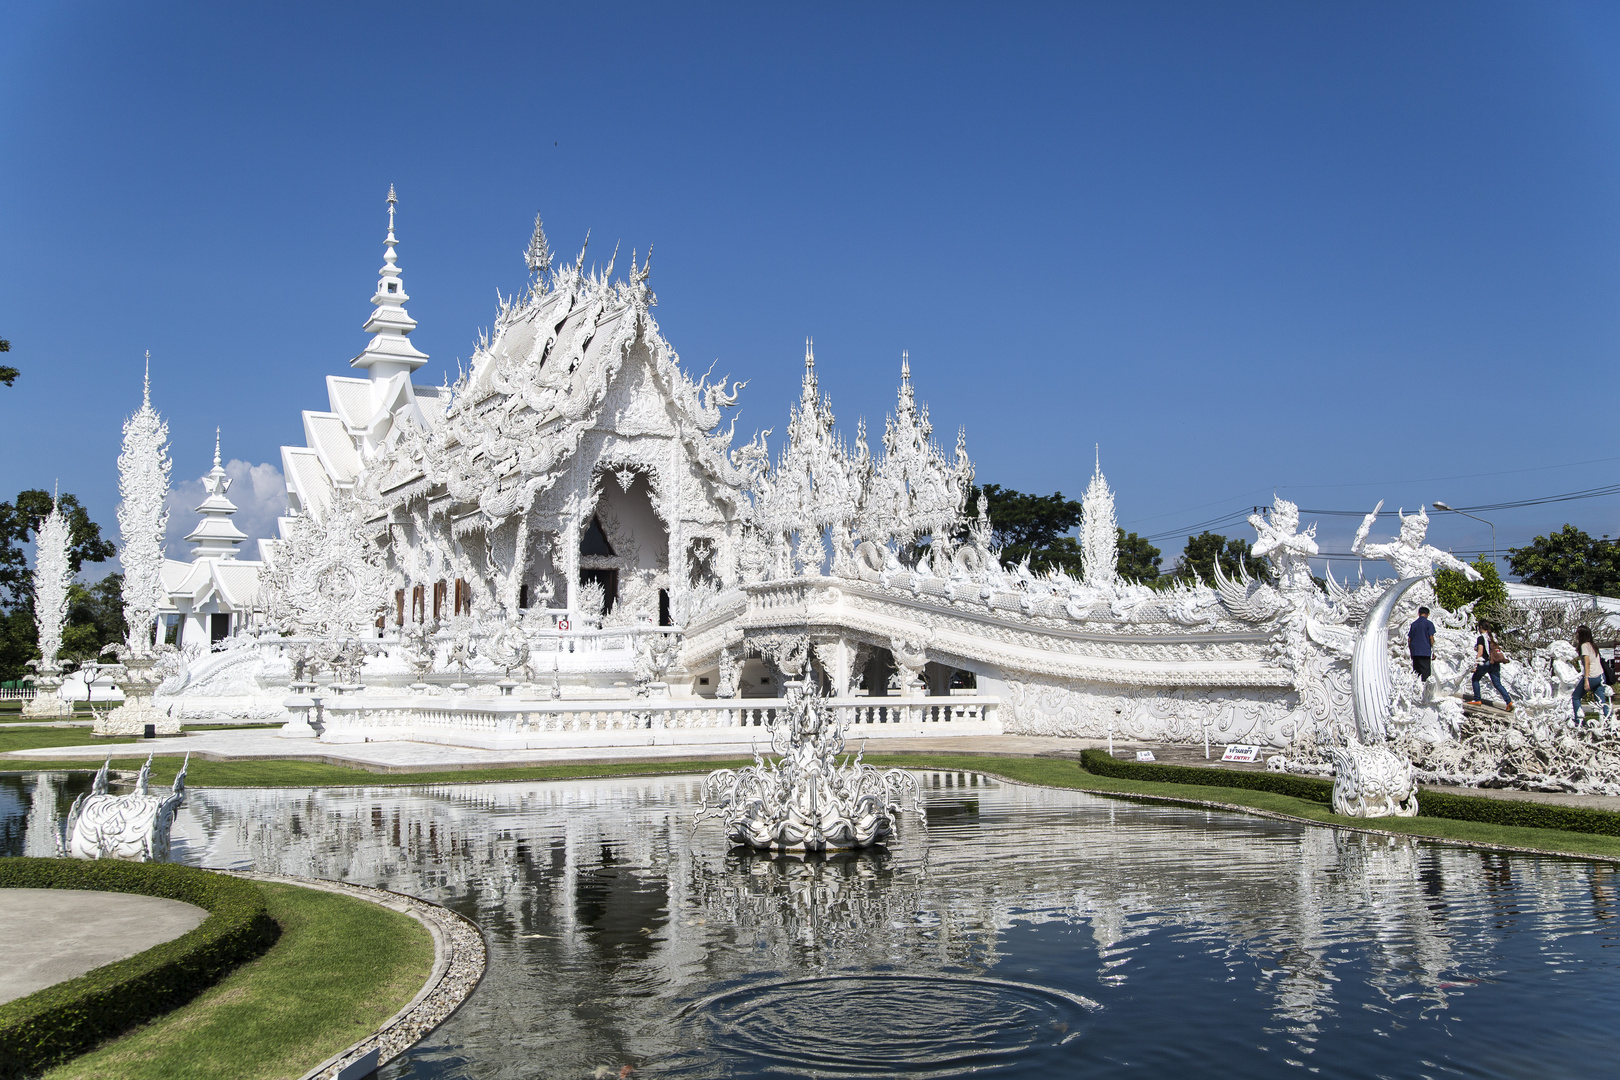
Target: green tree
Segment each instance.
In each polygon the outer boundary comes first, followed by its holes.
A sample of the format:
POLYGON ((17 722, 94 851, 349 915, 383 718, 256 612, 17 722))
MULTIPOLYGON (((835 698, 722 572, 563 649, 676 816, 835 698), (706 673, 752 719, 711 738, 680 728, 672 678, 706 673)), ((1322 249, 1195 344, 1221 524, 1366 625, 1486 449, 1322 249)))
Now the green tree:
POLYGON ((1434 586, 1436 601, 1448 611, 1456 611, 1470 602, 1479 601, 1476 612, 1482 616, 1491 617, 1490 612, 1499 612, 1508 601, 1507 591, 1493 563, 1482 555, 1471 564, 1481 575, 1480 581, 1471 581, 1461 572, 1443 568, 1436 570, 1434 586))
MULTIPOLYGON (((11 387, 20 373, 15 367, 0 365, 0 382, 11 387)), ((0 337, 0 353, 10 352, 10 342, 0 337)))
POLYGON ((1128 533, 1122 528, 1118 528, 1118 548, 1117 573, 1121 578, 1146 583, 1155 582, 1160 576, 1161 550, 1134 532, 1128 533))
POLYGON ((64 628, 62 654, 82 661, 98 656, 105 645, 123 641, 127 635, 121 595, 123 580, 121 573, 112 572, 88 587, 76 583, 70 590, 69 601, 68 625, 64 628))
POLYGON ((1245 567, 1250 576, 1269 582, 1273 577, 1269 565, 1253 556, 1249 540, 1232 538, 1206 530, 1197 536, 1189 536, 1182 555, 1171 573, 1172 580, 1190 582, 1200 578, 1205 584, 1215 584, 1214 568, 1218 559, 1223 575, 1236 581, 1245 567))
MULTIPOLYGON (((13 606, 31 602, 32 582, 23 545, 35 534, 52 507, 52 494, 42 489, 30 489, 20 493, 15 503, 0 502, 0 599, 13 606)), ((102 562, 116 554, 115 544, 101 537, 100 528, 73 494, 62 495, 59 505, 68 518, 70 538, 70 567, 76 575, 85 562, 102 562)))
POLYGON ((1524 584, 1606 596, 1620 596, 1620 546, 1606 540, 1596 540, 1567 522, 1560 531, 1536 537, 1525 547, 1508 549, 1509 568, 1524 584))
POLYGON ((1002 564, 1010 568, 1016 567, 1028 556, 1032 570, 1040 571, 1055 567, 1077 576, 1082 572, 1080 543, 1070 534, 1081 522, 1082 503, 1065 499, 1060 492, 1047 496, 1027 494, 992 484, 974 488, 969 500, 969 518, 976 518, 978 494, 985 495, 992 531, 992 543, 1000 548, 1002 564))

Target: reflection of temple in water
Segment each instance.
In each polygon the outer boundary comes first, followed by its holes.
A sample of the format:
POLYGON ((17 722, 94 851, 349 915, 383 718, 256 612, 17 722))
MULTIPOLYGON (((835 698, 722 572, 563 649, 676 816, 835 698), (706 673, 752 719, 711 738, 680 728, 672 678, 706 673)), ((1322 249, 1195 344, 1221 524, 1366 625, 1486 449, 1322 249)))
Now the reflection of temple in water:
MULTIPOLYGON (((1091 939, 1062 962, 1110 984, 1129 983, 1146 958, 1139 950, 1165 931, 1201 939, 1209 953, 1262 970, 1254 986, 1279 1028, 1308 1044, 1320 1019, 1344 1011, 1347 979, 1387 1001, 1418 996, 1426 1009, 1444 1007, 1452 983, 1489 978, 1507 913, 1552 940, 1591 929, 1592 908, 1613 909, 1611 871, 1571 860, 1498 856, 1215 812, 1135 805, 1071 793, 1006 785, 959 773, 922 773, 928 828, 907 821, 893 850, 825 860, 772 859, 729 853, 715 824, 693 828, 702 783, 695 776, 375 789, 193 789, 173 831, 175 857, 192 863, 352 880, 425 896, 473 916, 489 933, 493 959, 484 989, 466 1005, 454 1037, 483 1062, 508 1060, 517 1070, 536 1047, 509 1034, 542 979, 553 1007, 542 1019, 548 1045, 583 1039, 628 1055, 657 1056, 664 1023, 680 1003, 716 984, 778 972, 797 974, 889 967, 994 974, 1013 930, 1042 923, 1065 923, 1091 939)), ((30 810, 58 794, 30 777, 0 788, 5 831, 25 831, 30 848, 49 834, 30 810)))

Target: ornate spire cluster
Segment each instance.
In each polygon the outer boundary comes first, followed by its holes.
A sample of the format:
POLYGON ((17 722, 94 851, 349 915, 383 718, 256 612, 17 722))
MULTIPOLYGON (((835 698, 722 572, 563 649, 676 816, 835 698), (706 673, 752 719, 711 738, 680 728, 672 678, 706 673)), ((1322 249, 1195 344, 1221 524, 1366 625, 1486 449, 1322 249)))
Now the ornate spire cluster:
POLYGON ((1113 584, 1117 575, 1118 549, 1118 536, 1113 494, 1100 470, 1100 446, 1096 451, 1094 473, 1082 499, 1082 555, 1083 579, 1086 584, 1099 588, 1107 588, 1113 584))
POLYGON ((229 519, 238 509, 226 496, 232 482, 221 463, 219 431, 216 427, 216 442, 212 470, 203 478, 207 494, 203 502, 194 509, 204 517, 185 539, 195 545, 191 558, 213 557, 222 560, 234 560, 237 555, 237 546, 248 538, 229 519))
POLYGON ((881 458, 874 459, 868 446, 864 422, 858 423, 854 453, 850 453, 835 431, 830 401, 820 393, 814 366, 813 343, 807 343, 801 398, 790 414, 786 444, 773 471, 756 484, 756 521, 765 532, 783 535, 803 530, 801 524, 849 531, 880 545, 894 539, 906 543, 921 535, 949 533, 957 525, 974 472, 960 434, 954 464, 934 442, 926 407, 918 407, 910 376, 909 355, 903 353, 901 379, 895 414, 887 419, 881 458))
POLYGON ((38 667, 41 674, 53 673, 57 668, 56 659, 62 643, 62 633, 68 606, 69 591, 73 578, 70 556, 70 531, 65 517, 60 511, 57 500, 53 497, 53 507, 38 529, 35 542, 36 562, 33 576, 34 592, 34 608, 41 659, 38 667))
POLYGON ((351 361, 351 366, 368 370, 374 380, 416 370, 430 358, 409 342, 409 335, 418 324, 408 314, 404 305, 408 299, 397 263, 394 217, 398 199, 391 184, 387 200, 389 222, 385 242, 384 264, 380 271, 377 289, 371 301, 375 308, 362 329, 374 335, 365 350, 351 361))
MULTIPOLYGON (((525 264, 530 273, 534 276, 533 289, 536 295, 543 295, 549 290, 553 258, 544 230, 541 215, 537 212, 530 242, 525 252, 525 264)), ((631 264, 634 269, 634 256, 631 264)))
POLYGON ((162 597, 161 571, 168 515, 167 502, 172 464, 169 454, 167 425, 150 404, 149 351, 142 407, 123 424, 122 448, 118 460, 121 501, 117 513, 122 542, 120 557, 123 568, 123 607, 128 631, 127 646, 136 657, 151 656, 153 627, 162 597))

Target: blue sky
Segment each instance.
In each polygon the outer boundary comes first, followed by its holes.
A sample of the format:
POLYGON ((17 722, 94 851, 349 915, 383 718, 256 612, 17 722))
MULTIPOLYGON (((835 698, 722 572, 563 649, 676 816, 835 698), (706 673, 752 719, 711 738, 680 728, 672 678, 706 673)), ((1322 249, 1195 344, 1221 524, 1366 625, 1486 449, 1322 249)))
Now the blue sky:
MULTIPOLYGON (((1283 493, 1309 510, 1487 503, 1596 487, 1615 473, 1608 405, 1620 320, 1620 12, 1597 4, 1447 4, 749 5, 10 5, 0 8, 0 331, 23 378, 0 394, 0 496, 59 480, 112 528, 119 419, 139 403, 141 354, 153 352, 154 400, 172 424, 177 482, 207 471, 216 424, 242 476, 302 439, 299 410, 326 407, 322 379, 357 353, 380 258, 387 185, 399 188, 401 260, 432 379, 467 356, 503 292, 523 283, 521 253, 537 209, 558 252, 571 256, 591 229, 591 260, 651 245, 660 324, 689 367, 748 378, 738 432, 782 426, 799 378, 804 337, 814 334, 821 380, 846 431, 891 409, 903 348, 944 443, 964 424, 981 482, 1079 497, 1098 443, 1125 527, 1151 535, 1173 533, 1283 493)), ((1620 533, 1615 497, 1490 514, 1503 549, 1570 520, 1596 535, 1620 533)), ((1460 551, 1490 547, 1485 525, 1442 514, 1430 538, 1460 551)), ((1323 547, 1344 551, 1355 519, 1324 517, 1323 547)))

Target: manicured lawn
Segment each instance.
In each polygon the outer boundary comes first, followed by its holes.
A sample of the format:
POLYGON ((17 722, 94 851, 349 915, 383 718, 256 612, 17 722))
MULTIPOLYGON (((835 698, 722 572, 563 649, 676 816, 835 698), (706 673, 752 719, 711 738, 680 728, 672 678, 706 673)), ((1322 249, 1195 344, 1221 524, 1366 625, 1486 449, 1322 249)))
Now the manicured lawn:
MULTIPOLYGON (((565 779, 581 777, 692 774, 718 768, 752 764, 752 759, 717 761, 666 761, 522 766, 387 774, 316 762, 279 759, 221 762, 192 758, 186 779, 190 787, 434 786, 455 783, 565 779)), ((69 770, 93 771, 101 766, 99 761, 0 759, 0 771, 69 770)), ((171 741, 155 743, 161 755, 154 760, 151 777, 154 784, 170 784, 182 760, 171 741)), ((145 761, 144 750, 153 743, 142 741, 138 758, 113 757, 114 769, 137 770, 145 761)))
POLYGON ((283 884, 261 883, 271 915, 282 927, 282 936, 266 955, 247 963, 193 1001, 159 1019, 45 1074, 51 1080, 121 1078, 125 1080, 255 1080, 299 1076, 332 1054, 362 1038, 405 1005, 424 984, 433 964, 433 943, 425 928, 409 917, 357 899, 283 884))
MULTIPOLYGON (((1141 795, 1200 804, 1212 803, 1256 809, 1320 824, 1370 828, 1393 833, 1482 844, 1523 847, 1555 853, 1620 858, 1620 838, 1435 818, 1381 818, 1370 823, 1337 815, 1325 805, 1269 792, 1199 785, 1150 782, 1100 776, 1084 771, 1074 759, 936 754, 870 754, 864 759, 875 766, 986 772, 1016 781, 1123 796, 1141 795)), ((384 774, 322 763, 273 759, 238 762, 191 761, 187 784, 198 787, 427 786, 461 783, 563 779, 581 777, 689 774, 753 763, 750 758, 724 761, 686 760, 531 766, 384 774)), ((0 732, 0 749, 19 749, 25 746, 81 745, 93 741, 87 732, 32 728, 32 732, 0 732), (28 742, 33 737, 63 737, 59 742, 28 742), (19 745, 6 745, 5 740, 16 735, 19 745)), ((94 769, 98 763, 81 761, 28 762, 0 759, 0 769, 94 769)), ((155 745, 162 755, 177 755, 175 743, 142 743, 139 758, 114 758, 114 768, 132 770, 143 764, 146 747, 155 745)), ((153 765, 153 783, 169 784, 180 764, 179 756, 160 756, 153 765)))
POLYGON ((1380 818, 1369 821, 1337 815, 1326 805, 1275 793, 1234 788, 1141 781, 1099 776, 1085 771, 1073 759, 985 757, 961 755, 872 755, 866 759, 874 764, 912 768, 936 768, 990 773, 1021 782, 1125 796, 1142 795, 1196 804, 1213 803, 1257 809, 1325 825, 1371 829, 1417 837, 1529 848, 1560 854, 1591 855, 1620 860, 1620 837, 1495 825, 1439 818, 1380 818))
MULTIPOLYGON (((89 728, 42 728, 34 727, 8 728, 0 727, 0 752, 7 752, 44 747, 79 746, 95 744, 113 746, 138 742, 134 736, 98 738, 92 735, 89 728)), ((8 766, 0 759, 0 768, 32 767, 25 764, 21 766, 8 766)))

